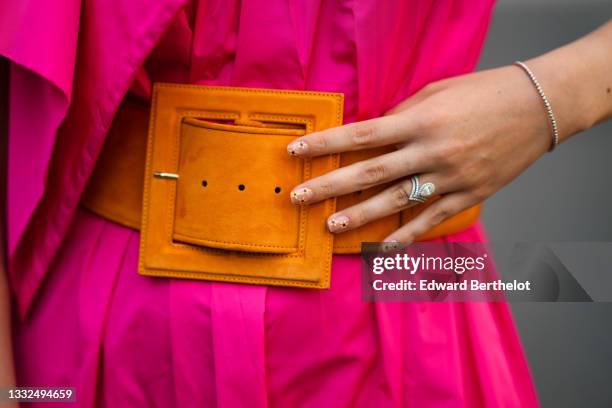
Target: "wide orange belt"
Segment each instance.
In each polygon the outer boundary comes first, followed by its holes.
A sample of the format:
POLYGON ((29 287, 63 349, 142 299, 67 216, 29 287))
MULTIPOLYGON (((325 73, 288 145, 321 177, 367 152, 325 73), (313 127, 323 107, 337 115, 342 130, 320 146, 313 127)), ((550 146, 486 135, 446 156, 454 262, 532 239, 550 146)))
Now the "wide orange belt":
MULTIPOLYGON (((286 146, 294 137, 342 124, 343 95, 330 93, 164 84, 156 84, 151 107, 127 98, 118 110, 100 156, 82 199, 82 205, 97 214, 128 227, 141 230, 139 273, 147 275, 317 288, 328 288, 332 253, 342 254, 359 253, 362 242, 378 242, 422 211, 425 206, 419 205, 354 230, 334 236, 325 230, 326 218, 338 208, 345 208, 370 197, 386 187, 382 186, 299 208, 292 205, 288 195, 292 188, 306 179, 324 174, 336 168, 383 153, 385 148, 303 160, 286 155, 286 146)), ((470 226, 478 217, 481 208, 478 204, 445 221, 420 238, 426 240, 460 231, 470 226)))

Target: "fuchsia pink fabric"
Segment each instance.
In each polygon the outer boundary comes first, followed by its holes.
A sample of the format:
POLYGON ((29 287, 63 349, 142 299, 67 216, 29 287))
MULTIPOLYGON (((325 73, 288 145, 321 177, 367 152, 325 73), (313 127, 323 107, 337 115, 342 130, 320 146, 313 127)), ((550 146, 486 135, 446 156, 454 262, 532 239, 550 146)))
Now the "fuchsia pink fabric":
MULTIPOLYGON (((138 234, 77 208, 79 198, 91 172, 116 109, 127 91, 146 99, 155 81, 344 92, 346 122, 375 118, 431 81, 471 71, 477 60, 493 8, 492 0, 129 0, 19 0, 0 3, 0 54, 11 60, 8 204, 9 274, 18 309, 15 331, 18 376, 21 385, 76 386, 79 406, 137 407, 148 406, 290 407, 397 406, 436 407, 528 407, 538 405, 532 382, 507 306, 499 303, 457 304, 365 303, 360 300, 359 261, 355 256, 334 256, 331 290, 321 291, 141 277, 137 273, 138 234)), ((478 225, 443 240, 481 241, 484 237, 478 225)))

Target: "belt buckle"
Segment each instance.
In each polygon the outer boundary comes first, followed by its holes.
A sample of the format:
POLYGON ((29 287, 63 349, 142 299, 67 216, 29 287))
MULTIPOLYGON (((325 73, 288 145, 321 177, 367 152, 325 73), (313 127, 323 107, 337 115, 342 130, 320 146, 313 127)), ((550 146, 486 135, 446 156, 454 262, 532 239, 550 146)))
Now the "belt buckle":
POLYGON ((334 237, 325 230, 325 220, 335 209, 335 198, 308 206, 294 207, 290 202, 288 193, 298 182, 329 172, 339 166, 338 155, 332 155, 304 160, 288 157, 285 146, 299 135, 342 125, 343 94, 315 92, 171 84, 159 83, 154 86, 148 138, 139 262, 139 273, 143 275, 313 288, 328 288, 334 237))

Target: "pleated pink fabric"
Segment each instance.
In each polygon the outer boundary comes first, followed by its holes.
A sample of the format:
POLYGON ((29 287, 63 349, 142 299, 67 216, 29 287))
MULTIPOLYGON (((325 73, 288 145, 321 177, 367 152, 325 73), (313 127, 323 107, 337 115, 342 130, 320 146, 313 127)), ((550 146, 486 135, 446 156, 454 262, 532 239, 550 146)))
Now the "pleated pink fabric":
MULTIPOLYGON (((360 298, 359 258, 355 256, 334 256, 331 289, 322 291, 140 277, 137 273, 138 233, 78 209, 78 202, 119 103, 127 92, 148 100, 155 81, 344 92, 346 123, 378 116, 431 81, 471 71, 477 60, 493 8, 492 0, 193 0, 31 0, 0 3, 0 54, 12 60, 8 201, 9 273, 19 313, 15 326, 17 368, 20 385, 77 386, 78 405, 85 407, 243 407, 478 407, 530 407, 538 405, 529 372, 507 305, 498 303, 365 303, 360 298)), ((478 242, 485 239, 479 224, 442 240, 478 242)))
MULTIPOLYGON (((330 290, 319 291, 167 279, 149 279, 137 275, 138 234, 80 209, 28 320, 17 324, 16 343, 19 381, 24 385, 77 386, 78 406, 121 407, 537 407, 532 381, 506 304, 500 303, 369 303, 361 301, 359 259, 353 256, 335 256, 330 290)), ((479 225, 442 241, 478 242, 484 238, 479 225)))

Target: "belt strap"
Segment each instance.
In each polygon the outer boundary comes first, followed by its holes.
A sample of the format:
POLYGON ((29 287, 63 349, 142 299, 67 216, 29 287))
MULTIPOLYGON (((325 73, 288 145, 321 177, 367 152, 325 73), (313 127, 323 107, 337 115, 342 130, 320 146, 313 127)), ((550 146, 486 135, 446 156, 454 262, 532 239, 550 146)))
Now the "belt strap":
MULTIPOLYGON (((82 205, 91 211, 114 222, 136 230, 140 230, 144 178, 149 120, 149 105, 126 97, 116 114, 98 161, 82 198, 82 205)), ((337 254, 360 253, 361 242, 379 242, 392 232, 412 219, 425 208, 427 204, 415 206, 357 229, 337 235, 334 240, 333 252, 337 254)), ((427 240, 461 231, 475 222, 479 216, 481 205, 476 205, 454 216, 440 224, 418 239, 427 240)), ((337 209, 346 208, 370 197, 383 190, 386 186, 380 186, 369 190, 340 197, 337 201, 337 209)), ((381 154, 385 149, 373 149, 369 151, 352 152, 340 155, 340 165, 343 166, 381 154)), ((288 194, 289 190, 280 193, 288 194)))

